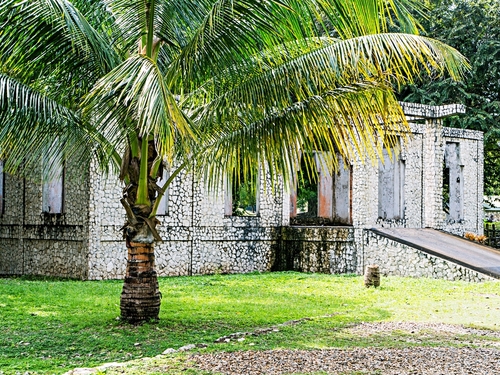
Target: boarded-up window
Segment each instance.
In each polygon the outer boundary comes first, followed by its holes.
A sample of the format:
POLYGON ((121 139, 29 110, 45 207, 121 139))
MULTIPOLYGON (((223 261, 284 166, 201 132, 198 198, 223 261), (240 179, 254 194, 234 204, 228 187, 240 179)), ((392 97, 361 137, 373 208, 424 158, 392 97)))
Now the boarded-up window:
POLYGON ((404 161, 399 157, 395 160, 394 150, 392 153, 392 160, 387 149, 383 148, 383 160, 380 160, 378 174, 378 217, 385 220, 404 219, 404 204, 405 165, 404 161))
POLYGON ((343 224, 351 224, 351 206, 352 202, 351 198, 352 194, 351 179, 352 173, 352 169, 350 165, 345 163, 343 159, 339 156, 339 169, 333 176, 334 193, 333 196, 333 219, 336 223, 343 224))
POLYGON ((226 177, 224 183, 224 215, 227 216, 232 216, 232 196, 231 179, 228 177, 226 177))
POLYGON ((443 174, 443 210, 449 215, 449 219, 457 220, 461 220, 463 217, 463 178, 462 174, 463 168, 460 161, 460 147, 459 143, 448 142, 445 147, 445 152, 443 174))
POLYGON ((333 176, 331 171, 326 161, 324 153, 320 152, 316 152, 316 163, 318 174, 318 207, 317 209, 318 217, 325 218, 332 218, 333 214, 333 196, 334 192, 333 183, 333 176))
POLYGON ((64 167, 62 163, 53 163, 51 166, 51 170, 49 174, 50 178, 49 180, 43 184, 42 195, 42 211, 45 213, 55 214, 59 214, 63 212, 64 192, 64 167))
MULTIPOLYGON (((157 215, 162 216, 167 216, 169 213, 169 189, 167 188, 160 200, 157 211, 157 215)), ((162 188, 170 176, 170 173, 166 170, 163 171, 163 176, 157 183, 160 188, 162 188)))
POLYGON ((345 164, 343 160, 339 154, 336 155, 339 165, 337 172, 333 174, 324 153, 315 152, 314 157, 316 167, 314 171, 308 171, 303 160, 301 164, 301 168, 298 172, 297 176, 296 189, 292 190, 291 203, 291 218, 295 218, 296 223, 312 221, 313 218, 318 218, 325 219, 336 224, 351 224, 351 170, 350 166, 345 164))
POLYGON ((333 173, 327 166, 324 153, 316 153, 316 161, 319 175, 318 182, 318 217, 329 219, 338 224, 350 224, 351 218, 350 210, 351 202, 350 195, 351 197, 351 170, 350 166, 345 164, 341 156, 337 153, 336 158, 339 164, 337 172, 333 173))
POLYGON ((0 160, 0 214, 1 216, 4 212, 4 187, 5 189, 4 180, 3 163, 4 162, 0 160))

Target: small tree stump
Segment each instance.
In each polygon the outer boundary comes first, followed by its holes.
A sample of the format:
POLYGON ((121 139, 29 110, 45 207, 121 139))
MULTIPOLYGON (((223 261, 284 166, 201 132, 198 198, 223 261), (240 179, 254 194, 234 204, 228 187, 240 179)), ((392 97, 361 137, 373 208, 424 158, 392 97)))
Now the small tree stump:
POLYGON ((364 283, 367 288, 372 286, 376 287, 380 286, 380 275, 379 266, 377 265, 367 265, 365 269, 364 279, 364 283))

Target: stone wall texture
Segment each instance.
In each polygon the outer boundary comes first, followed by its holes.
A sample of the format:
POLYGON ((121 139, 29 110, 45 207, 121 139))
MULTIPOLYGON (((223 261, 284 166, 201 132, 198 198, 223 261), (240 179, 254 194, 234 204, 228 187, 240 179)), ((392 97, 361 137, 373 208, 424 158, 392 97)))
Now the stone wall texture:
POLYGON ((355 273, 357 268, 356 247, 354 239, 354 229, 350 227, 305 227, 296 226, 292 227, 284 227, 282 231, 282 241, 276 251, 272 270, 280 271, 285 270, 293 270, 303 272, 314 272, 338 274, 343 273, 355 273))
MULTIPOLYGON (((174 180, 168 192, 168 215, 157 217, 160 221, 159 232, 164 241, 155 245, 157 273, 162 276, 194 275, 216 273, 242 273, 256 271, 267 271, 271 269, 274 253, 283 220, 283 188, 275 189, 273 194, 265 180, 261 181, 259 212, 258 216, 242 217, 224 215, 224 191, 209 194, 205 189, 202 181, 195 181, 190 173, 181 173, 174 180)), ((120 229, 125 221, 124 211, 119 202, 121 188, 114 177, 106 178, 96 175, 91 178, 91 194, 90 205, 91 219, 89 242, 89 279, 122 278, 125 271, 126 248, 120 229)))
POLYGON ((84 279, 88 279, 88 192, 89 188, 88 179, 88 170, 80 168, 74 163, 70 161, 66 164, 65 171, 63 204, 64 212, 60 214, 42 213, 42 184, 5 175, 4 194, 5 209, 0 218, 0 275, 38 275, 84 279))
MULTIPOLYGON (((349 198, 350 226, 334 227, 317 227, 290 226, 290 196, 285 182, 279 182, 272 188, 266 170, 259 173, 258 215, 246 217, 227 216, 226 192, 208 192, 203 181, 194 178, 191 170, 178 174, 168 191, 167 214, 159 216, 160 223, 159 232, 164 241, 155 245, 157 271, 160 276, 197 275, 211 273, 237 273, 291 269, 305 272, 360 273, 366 261, 383 262, 382 249, 400 259, 400 263, 383 272, 398 274, 401 266, 416 261, 416 268, 444 268, 444 264, 404 250, 397 244, 375 240, 368 242, 367 230, 374 227, 432 227, 461 235, 466 231, 482 234, 482 170, 483 156, 482 133, 468 130, 442 128, 442 116, 462 111, 459 107, 448 106, 438 107, 407 105, 411 131, 408 137, 401 136, 401 150, 395 156, 399 172, 397 194, 403 194, 396 218, 380 217, 379 200, 391 168, 386 165, 382 177, 379 164, 359 158, 350 161, 351 174, 349 198), (459 197, 455 197, 462 207, 459 220, 451 219, 443 209, 443 164, 447 143, 456 143, 460 151, 458 159, 462 189, 459 197)), ((42 185, 5 175, 5 208, 0 217, 0 275, 20 275, 25 274, 59 276, 86 279, 115 279, 124 277, 127 253, 120 229, 126 220, 120 201, 123 189, 115 176, 104 177, 96 172, 96 167, 92 165, 87 169, 69 162, 65 168, 63 214, 42 214, 42 185)), ((463 278, 474 280, 479 277, 461 271, 463 278)), ((437 274, 430 270, 420 275, 433 277, 437 274)), ((448 278, 448 271, 438 274, 448 278)))
POLYGON ((444 259, 433 256, 417 249, 376 234, 367 230, 364 234, 364 240, 362 249, 363 255, 363 261, 359 264, 358 273, 362 273, 365 266, 371 264, 378 264, 381 275, 389 275, 413 277, 422 277, 443 279, 450 280, 460 280, 477 282, 481 281, 494 280, 493 278, 463 266, 444 259))

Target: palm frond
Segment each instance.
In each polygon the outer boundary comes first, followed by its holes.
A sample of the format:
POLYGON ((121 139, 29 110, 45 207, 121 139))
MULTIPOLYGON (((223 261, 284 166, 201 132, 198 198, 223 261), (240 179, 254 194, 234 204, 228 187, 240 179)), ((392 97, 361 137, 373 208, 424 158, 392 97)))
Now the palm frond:
POLYGON ((408 127, 403 113, 395 98, 390 85, 386 82, 364 81, 326 92, 322 95, 314 96, 262 118, 253 119, 243 116, 216 126, 203 145, 202 157, 196 162, 199 169, 210 188, 218 188, 225 174, 253 165, 259 164, 272 174, 272 181, 280 174, 290 182, 300 153, 310 155, 315 151, 323 151, 330 156, 326 161, 334 168, 338 168, 337 152, 344 159, 351 161, 358 157, 374 160, 381 154, 384 145, 390 147, 396 144, 398 135, 405 137, 408 127))
POLYGON ((91 26, 80 12, 69 1, 61 0, 34 0, 30 1, 6 0, 0 4, 0 22, 2 29, 0 36, 0 60, 4 68, 16 72, 16 76, 29 79, 33 77, 37 78, 41 72, 47 73, 56 70, 67 75, 78 76, 82 77, 82 83, 92 81, 91 77, 96 77, 116 66, 120 59, 108 40, 91 26), (23 28, 22 33, 19 28, 21 24, 23 28))
POLYGON ((148 137, 154 134, 159 154, 171 158, 175 143, 180 149, 182 144, 187 144, 195 137, 190 121, 179 108, 174 97, 169 91, 157 66, 152 60, 142 55, 138 55, 130 58, 99 80, 93 90, 87 96, 83 104, 85 117, 112 143, 123 144, 130 132, 135 132, 140 137, 148 137))
POLYGON ((238 163, 268 163, 266 171, 280 171, 286 178, 291 177, 293 161, 297 160, 298 150, 326 151, 333 155, 329 162, 336 166, 335 151, 348 160, 358 155, 366 156, 373 161, 379 156, 383 145, 390 147, 396 144, 396 134, 405 134, 408 130, 405 117, 393 94, 392 85, 408 82, 422 69, 433 75, 447 74, 456 79, 462 77, 467 67, 466 59, 455 50, 436 41, 411 34, 377 34, 344 40, 333 39, 309 40, 310 53, 303 54, 303 48, 294 52, 289 46, 267 51, 242 64, 230 68, 221 76, 208 81, 183 102, 199 126, 201 134, 210 135, 203 141, 211 145, 205 153, 217 168, 207 165, 204 170, 212 185, 221 179, 217 167, 225 171, 245 166, 238 163))
POLYGON ((347 39, 372 34, 388 32, 389 26, 397 22, 403 33, 417 34, 420 26, 413 16, 411 11, 421 14, 426 7, 421 1, 415 0, 353 0, 349 1, 339 0, 317 0, 316 6, 330 23, 336 34, 343 39, 347 39))
POLYGON ((123 45, 123 48, 133 53, 146 44, 145 39, 148 33, 149 15, 150 7, 155 7, 158 2, 129 0, 102 0, 113 16, 116 28, 114 37, 120 40, 123 45))
MULTIPOLYGON (((96 158, 105 171, 112 168, 110 160, 115 152, 114 147, 97 133, 93 128, 82 122, 78 113, 73 111, 51 99, 5 75, 0 74, 0 159, 4 160, 6 172, 15 174, 36 177, 33 173, 41 168, 41 160, 49 160, 55 163, 60 163, 64 160, 70 158, 82 163, 88 163, 91 158, 96 158)), ((44 172, 51 172, 50 165, 44 165, 44 172)))
POLYGON ((176 46, 179 51, 187 45, 192 36, 196 31, 198 27, 212 7, 215 2, 214 0, 182 1, 177 0, 171 1, 158 2, 155 15, 155 32, 158 37, 168 45, 176 46))
POLYGON ((299 2, 286 0, 282 1, 258 1, 221 0, 216 2, 192 34, 189 43, 183 48, 182 52, 173 64, 168 74, 170 83, 177 78, 178 73, 182 73, 182 82, 188 86, 211 75, 218 75, 229 66, 242 63, 250 56, 262 50, 288 42, 301 40, 307 37, 319 35, 319 26, 314 22, 319 16, 316 9, 314 9, 315 1, 305 1, 299 6, 309 11, 298 11, 292 7, 299 5, 299 2))
POLYGON ((183 82, 186 90, 193 81, 202 81, 211 75, 218 75, 229 66, 243 63, 248 57, 267 49, 288 43, 299 42, 305 39, 330 35, 345 39, 384 32, 388 30, 388 24, 397 17, 404 30, 417 34, 417 26, 410 14, 404 11, 408 5, 418 4, 413 0, 353 0, 349 1, 339 0, 312 0, 252 1, 220 0, 215 3, 172 66, 169 83, 175 80, 179 83, 183 82), (175 76, 182 72, 182 80, 175 76))
POLYGON ((378 34, 345 40, 325 40, 321 43, 310 43, 311 52, 304 54, 289 54, 287 61, 284 54, 268 56, 262 55, 251 60, 247 64, 233 67, 222 76, 209 81, 194 92, 182 104, 193 116, 199 124, 202 134, 207 127, 216 126, 217 121, 224 123, 241 118, 243 113, 256 121, 269 115, 312 97, 365 80, 381 80, 399 84, 411 82, 421 69, 427 70, 429 74, 448 74, 458 80, 464 73, 466 61, 457 51, 439 42, 418 36, 405 34, 378 34))

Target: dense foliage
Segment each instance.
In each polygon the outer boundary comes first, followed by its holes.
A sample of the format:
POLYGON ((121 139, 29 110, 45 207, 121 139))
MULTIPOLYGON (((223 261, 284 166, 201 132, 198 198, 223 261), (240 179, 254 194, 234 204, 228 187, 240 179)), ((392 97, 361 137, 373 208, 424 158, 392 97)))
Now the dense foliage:
POLYGON ((427 19, 421 19, 426 33, 456 48, 467 57, 471 65, 471 71, 464 81, 458 82, 451 79, 437 80, 424 80, 421 85, 408 87, 400 94, 404 100, 436 105, 455 103, 463 103, 467 108, 467 115, 446 120, 448 126, 485 131, 485 194, 490 195, 496 195, 500 194, 500 105, 500 2, 496 0, 433 0, 431 9, 427 19))

